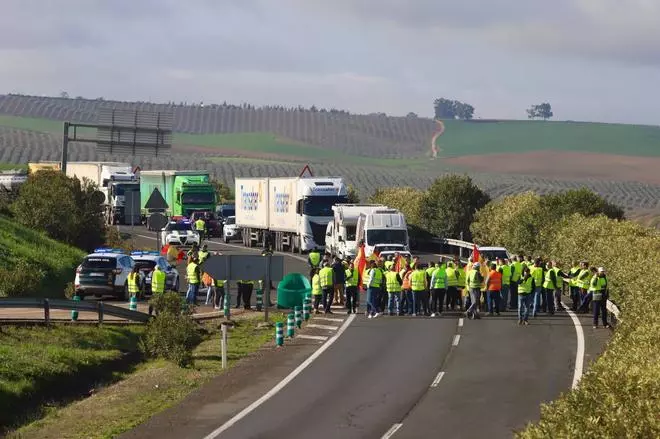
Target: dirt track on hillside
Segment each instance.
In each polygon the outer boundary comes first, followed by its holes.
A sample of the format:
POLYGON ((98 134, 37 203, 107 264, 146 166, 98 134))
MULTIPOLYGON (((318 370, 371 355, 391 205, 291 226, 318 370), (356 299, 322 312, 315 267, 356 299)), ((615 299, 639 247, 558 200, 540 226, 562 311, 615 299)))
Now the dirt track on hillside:
POLYGON ((476 155, 471 155, 442 159, 445 163, 462 167, 470 170, 493 173, 535 175, 546 178, 575 180, 582 179, 590 179, 616 181, 633 181, 652 184, 660 184, 660 157, 642 157, 578 152, 556 151, 535 151, 526 153, 511 153, 476 155))

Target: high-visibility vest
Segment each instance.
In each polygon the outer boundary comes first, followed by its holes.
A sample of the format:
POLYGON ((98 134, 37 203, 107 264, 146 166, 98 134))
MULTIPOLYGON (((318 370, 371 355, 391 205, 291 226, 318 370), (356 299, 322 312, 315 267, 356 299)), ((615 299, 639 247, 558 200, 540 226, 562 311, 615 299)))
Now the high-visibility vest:
POLYGON ((315 274, 312 279, 312 295, 313 295, 317 296, 322 295, 322 288, 320 282, 320 278, 319 274, 315 274))
POLYGON ((458 271, 453 267, 447 267, 445 271, 446 276, 447 280, 447 286, 450 287, 454 287, 458 286, 458 271))
POLYGON ((411 287, 412 291, 416 291, 417 292, 426 290, 426 273, 422 270, 415 270, 410 277, 411 283, 411 287))
POLYGON ((138 273, 134 273, 132 272, 128 274, 128 290, 129 294, 134 295, 138 293, 139 289, 138 282, 139 278, 138 273))
POLYGON ((166 275, 161 269, 157 269, 152 272, 151 285, 152 293, 163 293, 165 288, 166 275))
POLYGON ((555 290, 556 288, 556 281, 557 280, 553 281, 552 277, 554 273, 555 279, 556 279, 556 272, 552 269, 548 269, 545 275, 545 279, 543 284, 543 288, 555 290))
POLYGON ((198 284, 199 282, 199 277, 197 272, 197 268, 198 266, 196 263, 192 262, 187 266, 187 271, 188 283, 191 284, 198 284))
POLYGON ((521 280, 520 285, 519 283, 518 294, 521 295, 527 295, 532 293, 533 291, 532 284, 534 280, 532 276, 531 275, 525 280, 521 280))
POLYGON ((216 278, 215 282, 215 286, 220 288, 223 287, 224 287, 226 281, 224 280, 217 280, 216 278))
POLYGON ((478 275, 482 275, 481 274, 478 270, 473 268, 468 272, 466 282, 467 280, 467 287, 473 289, 480 289, 482 285, 483 281, 479 279, 478 275))
POLYGON ((199 219, 195 221, 195 228, 197 231, 201 231, 205 230, 206 225, 204 221, 205 220, 199 219))
POLYGON ((592 294, 592 301, 598 301, 602 300, 603 293, 607 286, 607 282, 605 278, 602 278, 597 275, 595 275, 591 278, 589 290, 592 294))
POLYGON ((411 276, 413 272, 414 271, 407 271, 401 276, 402 280, 402 289, 407 290, 411 290, 412 285, 411 282, 411 276))
POLYGON ((376 268, 370 269, 369 272, 369 276, 371 283, 371 287, 374 288, 379 288, 382 286, 383 282, 383 273, 381 269, 377 267, 376 268))
POLYGON ((511 266, 505 264, 501 266, 500 267, 502 278, 502 285, 510 285, 510 283, 512 279, 511 270, 511 266))
POLYGON ((576 283, 579 288, 587 290, 589 287, 589 280, 591 275, 591 271, 588 269, 581 269, 578 275, 576 283))
POLYGON ((433 273, 436 269, 436 267, 428 267, 425 271, 426 274, 430 279, 433 274, 433 273))
POLYGON ((385 273, 387 293, 397 293, 401 291, 401 286, 398 281, 397 277, 400 275, 395 271, 389 271, 385 273))
POLYGON ((345 271, 345 275, 346 279, 345 284, 348 287, 358 286, 358 281, 359 273, 357 268, 353 268, 353 270, 347 269, 345 271))
POLYGON ((333 271, 331 267, 324 267, 319 271, 320 281, 321 287, 324 288, 332 287, 333 285, 333 271))
POLYGON ((465 270, 461 268, 457 268, 458 278, 458 286, 467 286, 467 278, 466 276, 467 274, 465 270))
POLYGON ((579 266, 575 266, 571 268, 569 273, 570 277, 569 284, 570 287, 579 287, 577 278, 578 274, 581 270, 579 266))
POLYGON ((443 289, 445 288, 446 280, 446 271, 447 269, 443 267, 439 267, 434 270, 433 275, 434 277, 435 275, 434 282, 431 288, 438 289, 443 289))
POLYGON ((199 264, 202 264, 209 256, 209 252, 199 250, 198 255, 199 264))
POLYGON ((490 291, 501 291, 503 281, 503 277, 501 273, 495 270, 491 270, 489 274, 489 282, 486 288, 490 291))
POLYGON ((316 251, 313 251, 309 253, 309 261, 311 265, 315 268, 319 266, 321 258, 321 257, 320 253, 316 251))
POLYGON ((563 286, 563 279, 560 275, 560 271, 562 271, 557 267, 551 269, 555 272, 556 286, 557 289, 561 289, 563 286))
POLYGON ((534 279, 536 288, 542 286, 543 280, 543 269, 540 267, 533 266, 530 270, 530 274, 534 279))
POLYGON ((511 281, 514 282, 518 282, 522 275, 523 265, 521 262, 513 262, 512 264, 512 268, 511 281))
POLYGON ((389 271, 394 264, 394 262, 389 260, 384 262, 384 268, 389 271))

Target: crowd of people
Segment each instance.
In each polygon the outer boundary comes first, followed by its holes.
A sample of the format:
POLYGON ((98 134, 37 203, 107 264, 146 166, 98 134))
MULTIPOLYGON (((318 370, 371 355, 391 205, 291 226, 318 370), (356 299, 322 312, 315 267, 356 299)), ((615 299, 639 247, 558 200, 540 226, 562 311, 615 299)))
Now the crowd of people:
POLYGON ((481 259, 464 263, 457 257, 424 263, 416 256, 412 258, 396 255, 387 258, 373 257, 363 262, 349 258, 342 259, 328 255, 322 256, 317 249, 309 253, 310 274, 314 313, 332 314, 332 304, 344 306, 349 314, 358 312, 361 291, 365 294, 366 316, 371 319, 385 314, 391 316, 420 316, 437 317, 447 310, 464 312, 468 319, 480 319, 483 309, 491 317, 507 310, 517 310, 519 325, 528 325, 530 317, 535 318, 540 312, 552 315, 563 308, 561 297, 565 287, 570 297, 572 311, 586 314, 592 304, 594 329, 598 327, 599 316, 604 327, 608 327, 606 304, 609 295, 605 268, 590 267, 588 261, 574 262, 569 269, 562 266, 557 260, 546 261, 541 258, 514 256, 511 260, 501 257, 491 261, 481 259), (364 265, 361 273, 359 265, 364 265))

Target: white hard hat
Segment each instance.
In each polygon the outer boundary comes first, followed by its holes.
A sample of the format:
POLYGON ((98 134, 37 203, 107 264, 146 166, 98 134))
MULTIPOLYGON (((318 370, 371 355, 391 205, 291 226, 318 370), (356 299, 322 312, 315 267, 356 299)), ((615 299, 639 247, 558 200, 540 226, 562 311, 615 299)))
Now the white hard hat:
POLYGON ((606 273, 606 271, 604 267, 599 267, 598 270, 599 273, 606 273))

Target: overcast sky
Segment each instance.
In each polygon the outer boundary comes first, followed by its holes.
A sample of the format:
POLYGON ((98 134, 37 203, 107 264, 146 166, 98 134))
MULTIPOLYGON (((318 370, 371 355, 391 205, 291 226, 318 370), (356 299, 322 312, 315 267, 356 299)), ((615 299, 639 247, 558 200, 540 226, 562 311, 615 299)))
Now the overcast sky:
POLYGON ((0 92, 55 95, 64 90, 73 96, 127 100, 218 102, 295 105, 343 108, 355 112, 383 112, 401 116, 410 111, 432 117, 432 101, 439 96, 474 104, 478 118, 526 118, 525 110, 531 104, 550 101, 557 119, 658 124, 660 113, 660 0, 137 0, 1 0, 0 11, 0 92))

